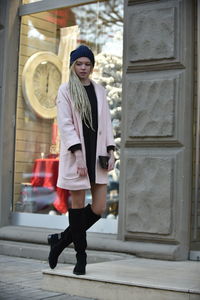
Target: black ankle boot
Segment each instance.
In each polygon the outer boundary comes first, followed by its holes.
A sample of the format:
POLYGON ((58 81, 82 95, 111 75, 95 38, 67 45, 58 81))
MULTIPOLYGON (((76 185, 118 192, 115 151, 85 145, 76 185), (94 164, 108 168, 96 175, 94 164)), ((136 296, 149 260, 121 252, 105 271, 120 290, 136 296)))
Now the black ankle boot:
POLYGON ((56 234, 52 234, 48 235, 47 241, 48 239, 48 244, 50 245, 50 249, 51 249, 57 244, 55 243, 59 243, 57 242, 63 237, 62 234, 63 233, 60 233, 56 234))
MULTIPOLYGON (((48 243, 50 246, 50 250, 49 257, 48 259, 50 268, 54 269, 56 267, 58 260, 59 255, 63 252, 62 251, 72 243, 72 236, 70 226, 68 226, 65 230, 65 231, 58 234, 54 234, 48 235, 48 243)), ((101 216, 96 214, 92 211, 91 206, 89 203, 84 209, 86 225, 86 230, 88 229, 94 224, 101 218, 101 216)))
POLYGON ((58 260, 58 258, 59 256, 66 247, 68 245, 71 243, 72 239, 70 227, 69 227, 65 230, 64 234, 53 234, 48 236, 48 243, 50 246, 50 251, 48 259, 49 265, 51 269, 54 269, 56 267, 58 260))
POLYGON ((87 261, 86 249, 87 245, 86 236, 86 219, 85 215, 84 208, 80 209, 70 209, 69 212, 69 220, 72 236, 75 251, 77 252, 76 256, 77 260, 77 262, 73 271, 74 274, 79 275, 84 275, 86 267, 87 261))

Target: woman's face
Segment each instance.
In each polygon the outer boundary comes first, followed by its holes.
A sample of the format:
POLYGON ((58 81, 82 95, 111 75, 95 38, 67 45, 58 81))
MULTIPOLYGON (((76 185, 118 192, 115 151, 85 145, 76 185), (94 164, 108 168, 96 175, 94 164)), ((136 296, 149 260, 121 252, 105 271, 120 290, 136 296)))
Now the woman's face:
POLYGON ((75 71, 77 75, 80 79, 82 81, 84 81, 88 79, 91 72, 93 68, 92 64, 89 58, 85 57, 80 57, 82 58, 78 58, 75 63, 74 68, 75 71))

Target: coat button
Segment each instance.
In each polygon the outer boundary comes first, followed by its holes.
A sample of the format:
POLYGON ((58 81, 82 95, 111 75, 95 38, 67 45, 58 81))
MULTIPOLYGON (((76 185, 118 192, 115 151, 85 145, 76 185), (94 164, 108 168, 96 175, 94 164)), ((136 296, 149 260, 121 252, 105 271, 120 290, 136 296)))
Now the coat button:
POLYGON ((99 131, 99 135, 101 135, 101 131, 99 131))

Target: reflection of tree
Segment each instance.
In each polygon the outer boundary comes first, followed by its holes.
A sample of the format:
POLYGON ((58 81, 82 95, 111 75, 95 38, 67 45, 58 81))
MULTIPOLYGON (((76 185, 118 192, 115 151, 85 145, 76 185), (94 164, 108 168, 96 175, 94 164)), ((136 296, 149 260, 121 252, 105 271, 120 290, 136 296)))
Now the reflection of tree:
POLYGON ((114 25, 123 27, 123 16, 122 14, 123 10, 121 6, 123 1, 119 0, 113 0, 111 1, 106 1, 104 5, 105 9, 105 10, 100 13, 98 17, 101 22, 102 25, 111 26, 114 24, 114 25))
POLYGON ((119 159, 120 155, 121 130, 120 128, 121 120, 121 110, 122 88, 122 58, 117 56, 112 55, 103 53, 96 56, 96 63, 94 75, 94 79, 105 87, 107 92, 107 97, 111 113, 111 117, 114 131, 114 135, 116 146, 116 158, 119 159))
MULTIPOLYGON (((109 38, 113 36, 116 31, 122 31, 123 23, 123 0, 108 0, 110 1, 99 2, 97 3, 74 8, 72 9, 76 16, 76 21, 80 28, 81 32, 81 40, 85 41, 89 41, 96 42, 101 45, 105 43, 109 38)), ((99 52, 99 49, 96 50, 99 52)))

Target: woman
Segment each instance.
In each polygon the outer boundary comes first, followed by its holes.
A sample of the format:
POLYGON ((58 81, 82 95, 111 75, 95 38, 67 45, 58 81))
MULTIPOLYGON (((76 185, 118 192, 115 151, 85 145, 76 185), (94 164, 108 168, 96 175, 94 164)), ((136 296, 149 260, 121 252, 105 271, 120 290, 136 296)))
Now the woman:
POLYGON ((114 168, 114 150, 115 146, 109 110, 104 88, 92 81, 89 77, 93 70, 95 61, 93 52, 86 45, 82 45, 70 53, 70 69, 69 84, 65 83, 60 86, 57 99, 57 115, 61 141, 59 171, 57 186, 64 189, 70 190, 72 199, 72 207, 69 211, 69 226, 65 231, 60 234, 53 234, 48 237, 48 241, 51 247, 49 257, 49 264, 52 269, 56 267, 59 256, 65 247, 67 247, 73 240, 77 262, 74 269, 74 274, 79 275, 85 274, 86 262, 87 257, 86 252, 87 243, 86 238, 86 230, 99 220, 106 207, 106 199, 108 178, 107 173, 114 168), (107 154, 109 157, 107 170, 101 167, 99 161, 99 156, 106 156, 107 154), (91 189, 92 199, 92 205, 85 206, 85 194, 87 189, 91 189))

